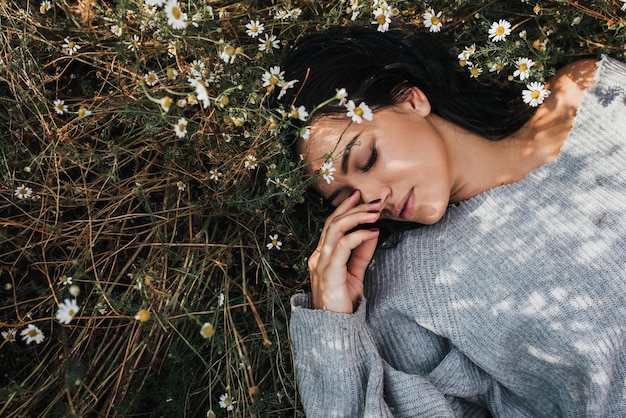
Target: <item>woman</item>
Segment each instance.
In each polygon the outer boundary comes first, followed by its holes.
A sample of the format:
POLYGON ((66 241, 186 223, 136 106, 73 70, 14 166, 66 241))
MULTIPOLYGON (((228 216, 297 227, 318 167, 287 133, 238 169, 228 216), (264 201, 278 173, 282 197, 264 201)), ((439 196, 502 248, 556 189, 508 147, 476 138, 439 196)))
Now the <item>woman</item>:
POLYGON ((336 208, 324 225, 318 247, 309 259, 312 295, 298 294, 292 300, 291 331, 300 392, 308 416, 461 416, 532 417, 626 416, 626 117, 626 65, 605 57, 573 63, 560 70, 545 86, 551 93, 534 114, 516 93, 497 85, 486 86, 457 73, 445 52, 424 35, 398 28, 382 35, 370 29, 339 28, 327 33, 313 35, 298 42, 284 62, 287 78, 301 80, 282 103, 316 110, 308 139, 298 139, 296 150, 308 162, 306 174, 320 177, 313 187, 336 208), (384 219, 423 225, 402 231, 394 248, 376 250, 381 231, 371 225, 384 219), (344 104, 327 98, 344 98, 341 89, 345 87, 352 104, 349 119, 344 104), (374 111, 370 121, 367 107, 354 108, 364 102, 374 111))

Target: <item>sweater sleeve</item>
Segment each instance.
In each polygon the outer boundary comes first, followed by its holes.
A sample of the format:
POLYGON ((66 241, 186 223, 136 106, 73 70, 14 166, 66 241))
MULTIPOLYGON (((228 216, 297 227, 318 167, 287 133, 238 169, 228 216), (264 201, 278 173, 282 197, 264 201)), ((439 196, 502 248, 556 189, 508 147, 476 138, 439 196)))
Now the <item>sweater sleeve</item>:
POLYGON ((366 311, 364 298, 354 314, 343 314, 313 309, 310 295, 299 294, 292 297, 291 336, 299 389, 307 417, 450 417, 464 415, 462 404, 454 399, 447 398, 425 377, 401 372, 392 368, 380 356, 365 320, 366 311))

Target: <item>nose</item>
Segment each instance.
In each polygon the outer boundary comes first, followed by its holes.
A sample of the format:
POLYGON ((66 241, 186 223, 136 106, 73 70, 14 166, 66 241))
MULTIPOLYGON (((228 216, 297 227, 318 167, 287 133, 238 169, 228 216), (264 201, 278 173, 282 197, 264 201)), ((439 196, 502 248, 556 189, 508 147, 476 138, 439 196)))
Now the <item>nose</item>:
POLYGON ((361 198, 363 202, 371 203, 377 201, 377 200, 381 201, 381 208, 385 209, 391 195, 391 191, 389 187, 375 186, 370 186, 363 188, 358 188, 361 194, 361 198))

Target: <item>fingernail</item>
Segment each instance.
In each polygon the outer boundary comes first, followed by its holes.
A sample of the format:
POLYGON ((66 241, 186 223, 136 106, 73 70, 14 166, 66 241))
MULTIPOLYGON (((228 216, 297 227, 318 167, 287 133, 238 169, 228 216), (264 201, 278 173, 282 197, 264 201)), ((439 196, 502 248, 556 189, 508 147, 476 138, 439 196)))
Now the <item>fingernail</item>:
POLYGON ((374 232, 378 232, 379 230, 379 228, 370 228, 369 231, 374 232))
POLYGON ((352 196, 356 193, 357 189, 356 189, 355 189, 351 191, 349 195, 350 198, 352 196))
POLYGON ((381 199, 378 199, 374 200, 368 203, 373 204, 380 203, 381 201, 381 199))
POLYGON ((368 210, 368 213, 380 213, 380 211, 378 210, 368 210))

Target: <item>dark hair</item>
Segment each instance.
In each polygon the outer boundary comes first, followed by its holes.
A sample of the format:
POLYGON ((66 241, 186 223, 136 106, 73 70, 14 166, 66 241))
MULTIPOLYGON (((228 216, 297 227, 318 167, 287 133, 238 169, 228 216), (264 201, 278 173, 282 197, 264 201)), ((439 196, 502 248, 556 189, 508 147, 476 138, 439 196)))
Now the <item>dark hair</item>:
MULTIPOLYGON (((299 80, 295 87, 287 91, 280 102, 286 107, 302 105, 309 111, 336 94, 336 89, 345 88, 349 98, 357 103, 363 101, 373 109, 389 106, 398 103, 409 88, 415 86, 424 92, 431 105, 432 112, 468 130, 493 140, 501 139, 515 132, 532 116, 534 109, 523 103, 519 91, 496 82, 485 83, 470 77, 449 54, 430 34, 409 26, 397 26, 383 33, 369 26, 336 26, 325 31, 307 35, 298 40, 284 58, 281 67, 285 72, 285 80, 299 80)), ((315 111, 314 118, 330 114, 345 113, 345 108, 335 101, 315 111)))

